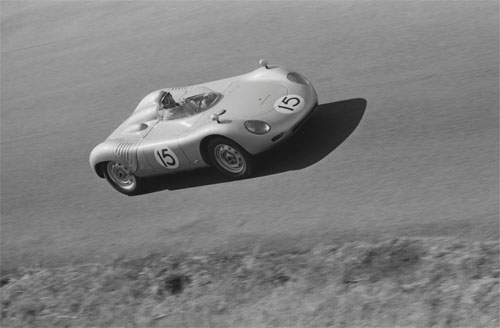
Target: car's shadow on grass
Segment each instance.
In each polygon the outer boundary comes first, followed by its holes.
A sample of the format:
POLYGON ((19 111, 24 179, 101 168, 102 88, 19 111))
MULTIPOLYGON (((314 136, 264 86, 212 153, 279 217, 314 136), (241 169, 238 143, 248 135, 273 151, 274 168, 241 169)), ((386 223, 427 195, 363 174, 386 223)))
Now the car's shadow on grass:
MULTIPOLYGON (((356 98, 347 100, 319 105, 316 111, 299 131, 285 143, 261 155, 257 156, 256 161, 257 165, 254 174, 250 179, 308 167, 318 162, 338 147, 357 127, 365 111, 367 103, 365 99, 356 98)), ((170 175, 152 177, 145 180, 146 186, 143 194, 166 190, 175 190, 228 182, 233 180, 220 176, 214 168, 206 168, 197 170, 170 175)))

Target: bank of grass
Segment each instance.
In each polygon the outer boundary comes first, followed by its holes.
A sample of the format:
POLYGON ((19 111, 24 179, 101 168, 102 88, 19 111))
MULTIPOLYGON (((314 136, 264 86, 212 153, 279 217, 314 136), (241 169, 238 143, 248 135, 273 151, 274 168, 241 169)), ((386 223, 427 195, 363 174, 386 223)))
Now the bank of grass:
POLYGON ((499 299, 500 247, 498 242, 478 242, 443 239, 396 239, 377 244, 351 243, 340 246, 320 246, 303 253, 279 253, 255 251, 244 253, 222 253, 199 255, 188 254, 172 256, 157 254, 134 260, 119 259, 110 264, 97 264, 45 269, 21 269, 18 273, 1 277, 1 327, 279 327, 390 327, 394 326, 415 327, 499 327, 499 299))

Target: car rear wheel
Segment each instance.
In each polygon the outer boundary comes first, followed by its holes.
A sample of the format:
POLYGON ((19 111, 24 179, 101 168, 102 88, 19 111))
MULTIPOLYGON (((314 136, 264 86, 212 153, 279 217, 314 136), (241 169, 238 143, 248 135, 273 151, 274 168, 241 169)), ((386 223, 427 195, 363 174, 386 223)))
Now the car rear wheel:
POLYGON ((106 179, 111 185, 115 189, 120 192, 127 195, 134 195, 138 193, 142 185, 142 179, 136 176, 130 171, 128 167, 119 162, 113 161, 104 164, 104 168, 103 172, 106 179))
POLYGON ((236 143, 226 138, 218 137, 211 140, 208 144, 208 152, 211 162, 219 172, 228 177, 235 179, 245 178, 251 175, 253 168, 253 158, 248 152, 236 143))

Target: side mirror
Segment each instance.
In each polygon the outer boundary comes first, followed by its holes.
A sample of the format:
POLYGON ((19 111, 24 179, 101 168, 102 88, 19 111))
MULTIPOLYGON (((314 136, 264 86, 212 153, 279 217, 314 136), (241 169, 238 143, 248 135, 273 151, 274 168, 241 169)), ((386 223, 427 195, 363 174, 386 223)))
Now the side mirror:
POLYGON ((265 59, 260 59, 259 64, 262 67, 266 67, 264 68, 268 69, 268 61, 265 59))
POLYGON ((211 120, 216 121, 218 122, 216 123, 221 123, 219 119, 220 116, 226 113, 226 110, 222 110, 222 111, 218 113, 214 113, 210 115, 211 120))

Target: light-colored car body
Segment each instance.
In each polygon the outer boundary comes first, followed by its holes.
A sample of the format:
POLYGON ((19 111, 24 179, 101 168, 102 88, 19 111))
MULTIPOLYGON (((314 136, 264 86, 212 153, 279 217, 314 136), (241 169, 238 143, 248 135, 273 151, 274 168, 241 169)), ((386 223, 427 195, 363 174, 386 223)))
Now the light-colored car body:
POLYGON ((144 177, 195 169, 211 165, 210 160, 206 153, 206 143, 211 137, 220 136, 230 139, 239 145, 252 155, 262 153, 290 137, 310 115, 318 103, 317 93, 311 83, 302 76, 281 66, 268 66, 266 61, 260 61, 262 66, 246 74, 192 86, 160 89, 150 93, 141 100, 132 114, 109 135, 106 140, 95 147, 90 154, 90 166, 99 177, 105 177, 103 164, 109 162, 120 162, 137 177, 144 177), (178 118, 163 119, 159 113, 160 109, 159 98, 168 91, 177 102, 194 103, 199 99, 210 98, 211 104, 196 114, 178 118), (270 128, 265 134, 251 133, 244 124, 250 120, 266 122, 270 128))

